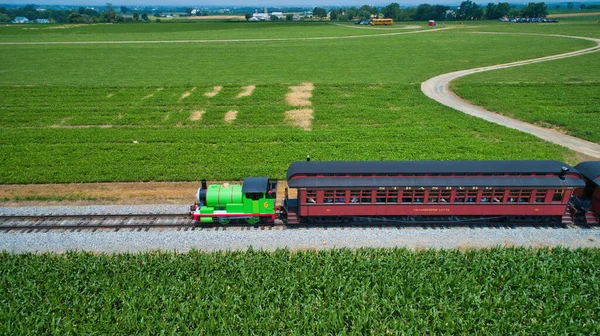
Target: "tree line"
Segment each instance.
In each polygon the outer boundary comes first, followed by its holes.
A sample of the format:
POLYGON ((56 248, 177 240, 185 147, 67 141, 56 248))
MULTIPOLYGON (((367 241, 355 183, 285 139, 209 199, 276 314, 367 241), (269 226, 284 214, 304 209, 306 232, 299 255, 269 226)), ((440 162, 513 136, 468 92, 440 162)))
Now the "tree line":
MULTIPOLYGON (((344 8, 334 8, 328 12, 325 8, 317 7, 313 8, 313 16, 321 18, 328 18, 333 21, 365 20, 375 17, 391 18, 397 21, 455 20, 479 20, 484 19, 493 20, 503 17, 545 17, 548 13, 548 8, 544 2, 536 3, 530 3, 526 6, 519 8, 511 7, 508 2, 490 3, 483 7, 470 0, 464 0, 458 8, 441 5, 422 4, 416 7, 407 7, 403 8, 397 3, 393 3, 381 8, 374 6, 364 5, 358 8, 354 7, 344 8)), ((7 23, 19 16, 26 17, 30 20, 41 19, 48 19, 52 22, 63 23, 109 23, 132 22, 149 22, 148 13, 140 13, 134 11, 131 17, 125 17, 117 12, 115 8, 111 3, 107 3, 105 10, 101 11, 83 7, 64 10, 50 9, 39 11, 32 5, 11 9, 0 7, 0 23, 7 23)), ((119 12, 127 13, 130 9, 122 5, 119 12)), ((285 19, 292 20, 290 15, 285 19)))
MULTIPOLYGON (((403 8, 397 3, 392 3, 380 9, 374 6, 365 5, 359 8, 352 7, 348 8, 337 8, 330 11, 329 16, 332 21, 364 20, 374 17, 392 18, 396 21, 415 21, 438 20, 479 20, 484 19, 493 20, 505 17, 546 17, 548 13, 547 5, 543 2, 537 3, 528 3, 528 5, 521 8, 513 8, 508 2, 488 3, 486 7, 483 7, 470 0, 467 0, 462 2, 458 8, 442 5, 436 5, 422 4, 416 7, 409 7, 403 8)), ((316 6, 313 11, 313 15, 319 17, 327 17, 327 12, 322 8, 316 6)))
MULTIPOLYGON (((74 24, 87 23, 110 23, 133 22, 149 22, 148 13, 141 13, 133 12, 131 17, 125 17, 117 12, 115 8, 111 3, 107 3, 105 10, 99 11, 89 8, 84 7, 62 10, 55 9, 37 10, 35 5, 27 5, 23 7, 8 9, 4 7, 0 7, 0 23, 7 23, 19 16, 24 17, 30 20, 43 19, 47 19, 52 22, 61 23, 70 23, 74 24)), ((125 14, 129 9, 121 5, 120 12, 125 14)))

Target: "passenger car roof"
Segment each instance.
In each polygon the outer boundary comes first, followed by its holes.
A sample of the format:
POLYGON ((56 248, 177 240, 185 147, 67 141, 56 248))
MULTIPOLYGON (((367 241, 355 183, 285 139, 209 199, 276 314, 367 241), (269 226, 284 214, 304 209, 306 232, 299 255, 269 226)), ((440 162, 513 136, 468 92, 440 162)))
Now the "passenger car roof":
POLYGON ((596 184, 596 185, 600 185, 600 161, 589 161, 587 162, 582 162, 575 166, 575 168, 580 174, 596 184))

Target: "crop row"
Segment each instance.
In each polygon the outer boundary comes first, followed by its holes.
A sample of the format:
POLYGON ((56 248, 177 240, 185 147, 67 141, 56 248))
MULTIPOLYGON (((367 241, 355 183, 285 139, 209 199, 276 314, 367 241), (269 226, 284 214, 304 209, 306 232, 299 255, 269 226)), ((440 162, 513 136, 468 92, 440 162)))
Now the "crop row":
POLYGON ((291 252, 283 249, 270 253, 261 251, 175 254, 160 252, 138 254, 96 255, 91 253, 43 254, 0 254, 3 309, 0 313, 0 334, 131 334, 163 332, 168 333, 221 334, 389 334, 596 334, 600 325, 598 299, 599 293, 600 251, 596 249, 496 249, 487 250, 428 250, 417 252, 401 249, 372 249, 291 252))
MULTIPOLYGON (((430 101, 422 101, 418 85, 396 85, 368 84, 359 86, 317 85, 311 99, 314 116, 312 131, 307 131, 291 126, 285 119, 285 111, 293 108, 285 103, 284 97, 289 88, 282 85, 258 87, 251 97, 234 100, 236 105, 214 106, 212 100, 207 102, 206 112, 200 121, 189 121, 190 110, 203 108, 189 105, 162 107, 145 102, 134 106, 101 104, 104 110, 94 113, 82 107, 71 107, 67 101, 55 107, 56 112, 45 112, 40 106, 45 100, 33 98, 18 112, 8 105, 1 113, 0 144, 3 154, 0 160, 0 183, 92 182, 101 181, 197 180, 203 178, 222 180, 240 179, 253 175, 283 178, 288 165, 309 155, 318 160, 403 160, 470 159, 564 159, 564 150, 527 135, 479 120, 451 110, 430 101), (239 110, 238 118, 230 124, 222 120, 227 110, 239 110), (102 126, 80 129, 80 125, 102 126), (269 102, 264 97, 280 97, 269 102), (521 151, 526 145, 531 151, 521 151)), ((224 90, 238 92, 239 88, 224 90)), ((167 91, 182 92, 178 89, 167 91)))

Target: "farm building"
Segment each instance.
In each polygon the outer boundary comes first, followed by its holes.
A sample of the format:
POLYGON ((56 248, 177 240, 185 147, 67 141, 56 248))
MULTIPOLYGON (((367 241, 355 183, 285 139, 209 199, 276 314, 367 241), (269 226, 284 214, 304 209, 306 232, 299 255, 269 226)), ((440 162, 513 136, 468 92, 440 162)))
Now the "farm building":
POLYGON ((18 16, 10 22, 15 23, 28 23, 31 21, 25 17, 21 16, 18 16))

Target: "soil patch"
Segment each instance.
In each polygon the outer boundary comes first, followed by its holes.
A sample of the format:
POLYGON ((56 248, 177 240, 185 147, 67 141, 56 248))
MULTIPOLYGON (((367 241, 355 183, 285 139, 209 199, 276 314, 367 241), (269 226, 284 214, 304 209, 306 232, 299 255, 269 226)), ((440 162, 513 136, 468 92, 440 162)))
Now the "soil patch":
POLYGON ((192 111, 189 118, 190 121, 199 121, 201 120, 203 115, 206 112, 203 110, 199 110, 197 111, 192 111))
POLYGON ((213 89, 213 91, 204 93, 204 96, 209 97, 213 97, 217 95, 222 89, 222 86, 214 86, 213 89))
POLYGON ((285 111, 285 116, 286 114, 285 120, 292 125, 303 129, 309 132, 312 128, 313 113, 314 113, 312 109, 302 109, 298 110, 285 111))
POLYGON ((255 85, 251 85, 242 87, 242 88, 243 91, 239 93, 236 97, 236 98, 240 98, 250 96, 253 92, 256 87, 255 85))
POLYGON ((190 96, 192 92, 197 88, 195 87, 194 86, 191 90, 186 92, 182 94, 180 98, 179 97, 178 102, 180 102, 184 99, 190 96))
POLYGON ((312 104, 310 100, 312 97, 312 92, 314 89, 314 85, 311 83, 303 83, 298 86, 290 86, 289 88, 292 92, 287 93, 285 98, 287 103, 292 106, 311 106, 312 104))
MULTIPOLYGON (((123 205, 168 204, 194 204, 196 192, 202 183, 194 181, 192 182, 131 182, 97 183, 49 184, 19 185, 0 185, 0 206, 31 206, 40 205, 44 206, 57 205, 104 205, 108 204, 123 205)), ((279 202, 283 200, 287 186, 286 181, 278 181, 277 198, 279 202)), ((289 197, 296 197, 296 190, 289 190, 289 197)), ((231 184, 242 184, 242 181, 227 181, 231 184)), ((223 181, 209 181, 208 184, 223 183, 223 181)))
POLYGON ((236 119, 237 117, 238 111, 229 111, 225 114, 224 121, 230 123, 236 119))
POLYGON ((154 95, 164 89, 162 88, 158 88, 156 91, 144 97, 143 99, 147 99, 153 97, 154 95))

